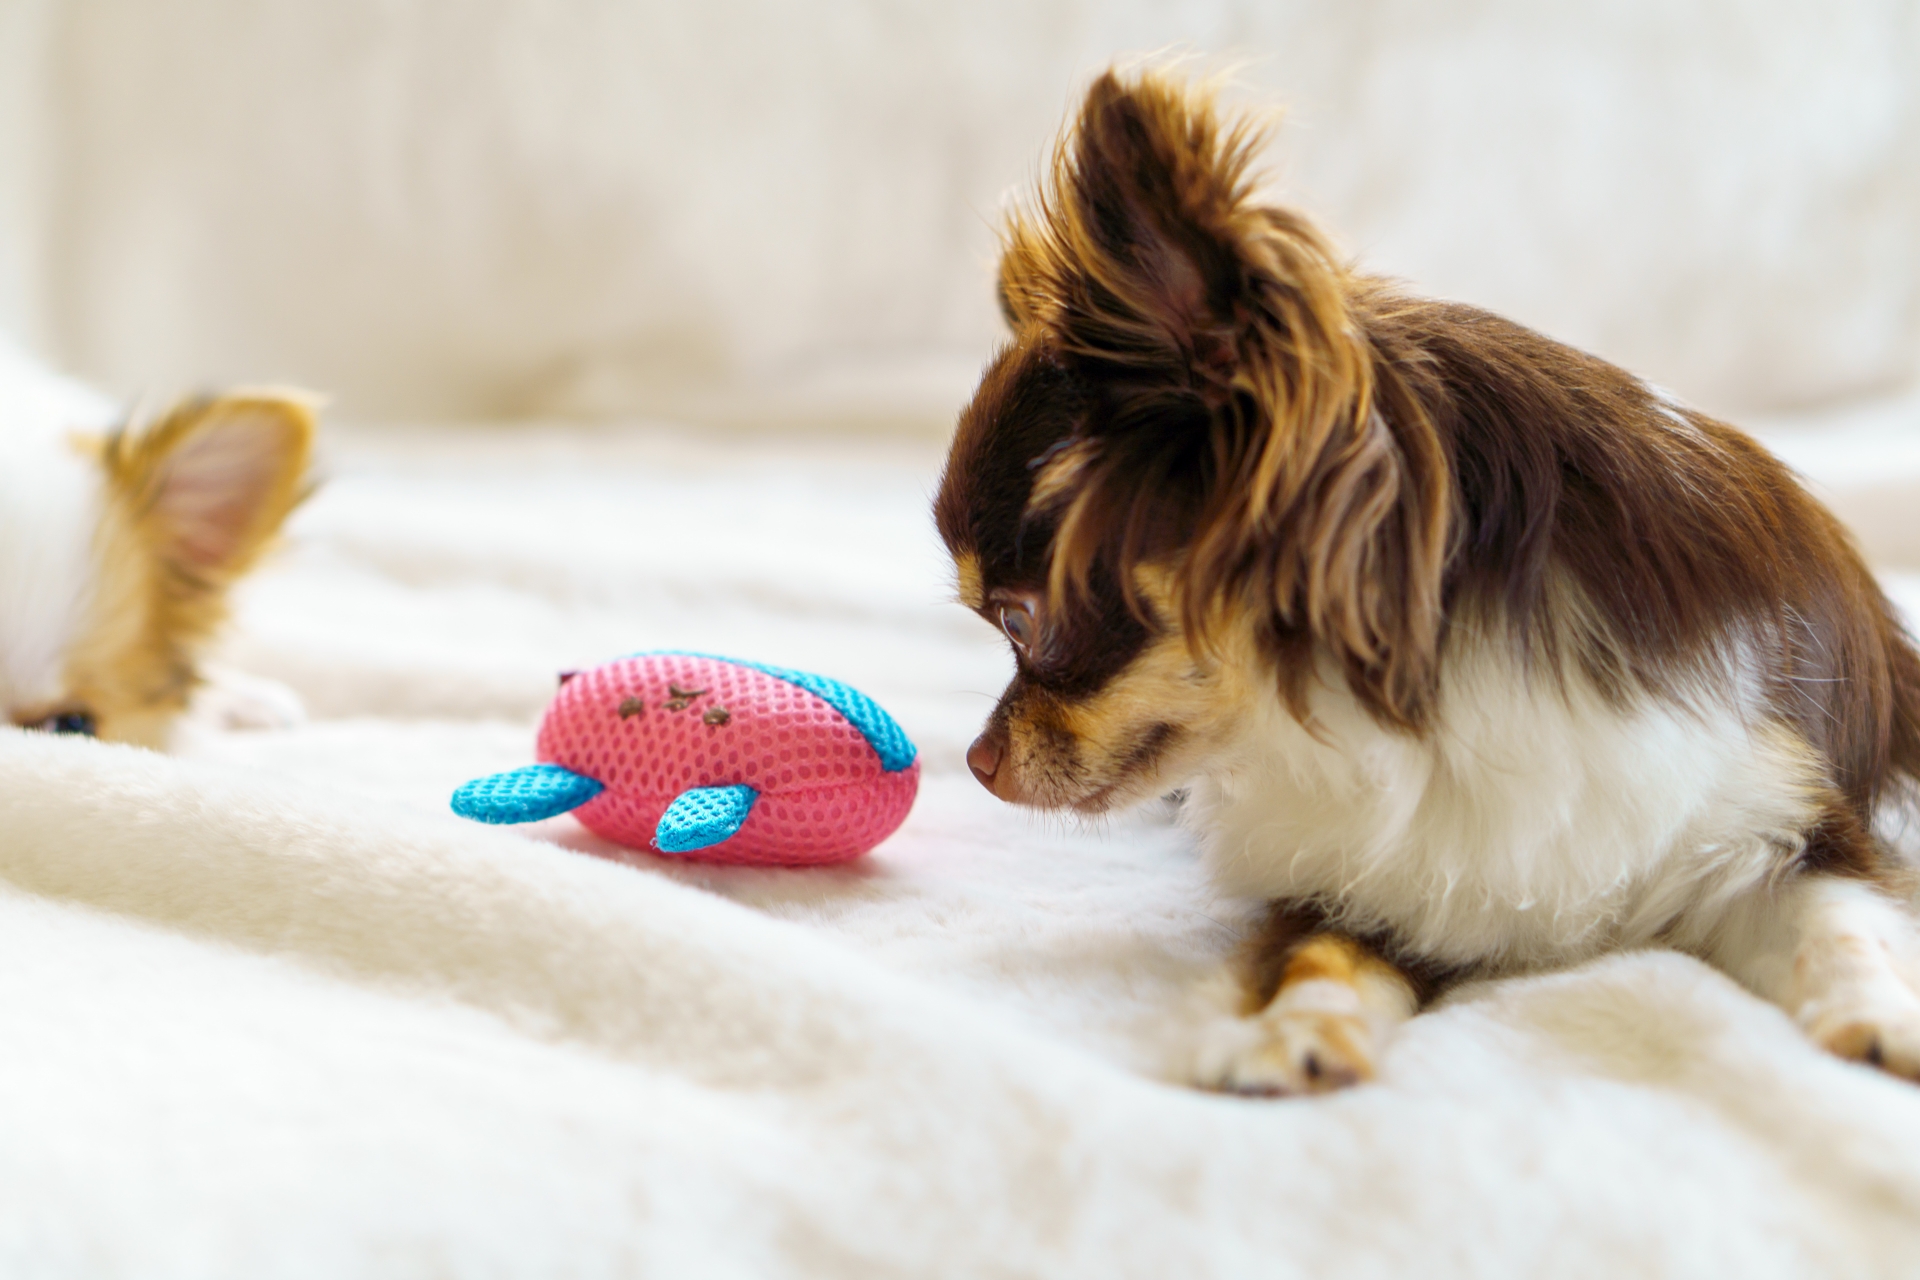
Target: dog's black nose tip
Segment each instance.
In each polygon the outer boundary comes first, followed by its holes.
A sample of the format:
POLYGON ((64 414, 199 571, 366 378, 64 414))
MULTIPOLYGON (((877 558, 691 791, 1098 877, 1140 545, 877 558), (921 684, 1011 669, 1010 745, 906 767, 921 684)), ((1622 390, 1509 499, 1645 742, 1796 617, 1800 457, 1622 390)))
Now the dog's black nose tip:
POLYGON ((994 743, 989 741, 985 734, 973 741, 966 754, 966 759, 970 769, 981 785, 990 791, 994 791, 994 780, 1000 761, 1000 748, 994 743))

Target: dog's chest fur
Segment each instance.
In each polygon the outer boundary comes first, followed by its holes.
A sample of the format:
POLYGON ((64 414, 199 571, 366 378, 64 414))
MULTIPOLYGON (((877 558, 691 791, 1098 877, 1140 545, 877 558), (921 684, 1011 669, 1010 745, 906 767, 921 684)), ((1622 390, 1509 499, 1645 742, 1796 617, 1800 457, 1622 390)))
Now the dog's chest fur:
POLYGON ((1764 700, 1730 670, 1721 692, 1685 706, 1648 697, 1630 708, 1612 704, 1576 673, 1561 683, 1525 673, 1505 646, 1468 643, 1447 654, 1436 721, 1422 736, 1386 730, 1368 716, 1328 671, 1314 695, 1312 733, 1271 696, 1248 708, 1238 741, 1195 785, 1187 813, 1205 838, 1216 875, 1230 890, 1267 898, 1315 898, 1347 915, 1356 927, 1386 929, 1412 950, 1438 961, 1500 970, 1575 960, 1611 947, 1661 941, 1684 946, 1703 943, 1732 899, 1782 867, 1819 809, 1820 763, 1795 734, 1768 716, 1764 700))
POLYGON ((70 439, 71 429, 102 423, 108 415, 103 405, 59 379, 30 368, 10 352, 0 348, 0 723, 7 708, 40 703, 60 694, 66 655, 82 622, 95 577, 95 534, 103 502, 99 470, 70 439))

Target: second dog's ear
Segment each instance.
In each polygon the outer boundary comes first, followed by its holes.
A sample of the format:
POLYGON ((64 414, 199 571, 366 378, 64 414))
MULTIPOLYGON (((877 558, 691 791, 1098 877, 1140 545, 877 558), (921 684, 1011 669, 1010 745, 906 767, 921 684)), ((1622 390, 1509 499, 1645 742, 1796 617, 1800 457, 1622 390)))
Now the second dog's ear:
POLYGON ((132 424, 99 441, 96 453, 104 474, 106 503, 97 535, 99 574, 87 627, 68 657, 69 699, 92 714, 101 738, 160 747, 197 680, 197 659, 225 615, 227 588, 257 560, 307 490, 306 474, 314 435, 313 402, 295 393, 262 390, 187 401, 153 422, 132 424))
POLYGON ((304 493, 314 430, 313 407, 309 399, 290 392, 239 392, 182 404, 149 429, 122 433, 109 441, 104 454, 113 486, 161 559, 182 579, 202 587, 221 587, 249 569, 304 493))

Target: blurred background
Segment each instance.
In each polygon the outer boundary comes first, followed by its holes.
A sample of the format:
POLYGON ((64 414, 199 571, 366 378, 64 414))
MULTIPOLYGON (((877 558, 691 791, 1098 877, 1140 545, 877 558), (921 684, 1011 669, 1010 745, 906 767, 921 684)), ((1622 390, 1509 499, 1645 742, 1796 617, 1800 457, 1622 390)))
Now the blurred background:
POLYGON ((943 431, 1000 331, 990 286, 997 210, 1032 178, 1081 87, 1115 58, 1168 51, 1236 70, 1240 100, 1288 109, 1268 162, 1276 192, 1314 212, 1361 262, 1433 292, 1476 302, 1599 352, 1724 415, 1807 410, 1899 394, 1920 368, 1920 5, 1910 0, 1190 0, 973 0, 969 3, 571 0, 0 0, 0 325, 54 362, 123 396, 228 381, 294 381, 332 394, 337 416, 359 422, 638 417, 943 431))

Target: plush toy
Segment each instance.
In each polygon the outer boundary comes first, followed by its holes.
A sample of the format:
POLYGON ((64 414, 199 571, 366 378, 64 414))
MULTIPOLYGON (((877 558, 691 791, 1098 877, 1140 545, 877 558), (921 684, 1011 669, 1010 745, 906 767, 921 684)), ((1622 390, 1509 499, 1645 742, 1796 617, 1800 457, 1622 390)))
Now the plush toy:
POLYGON ((542 763, 469 782, 453 793, 452 808, 464 816, 491 823, 530 822, 570 811, 591 830, 615 843, 711 861, 799 866, 842 862, 868 851, 901 825, 916 795, 919 771, 916 749, 893 719, 863 694, 834 679, 773 666, 689 653, 654 653, 627 657, 587 671, 565 674, 538 730, 536 756, 542 763))

